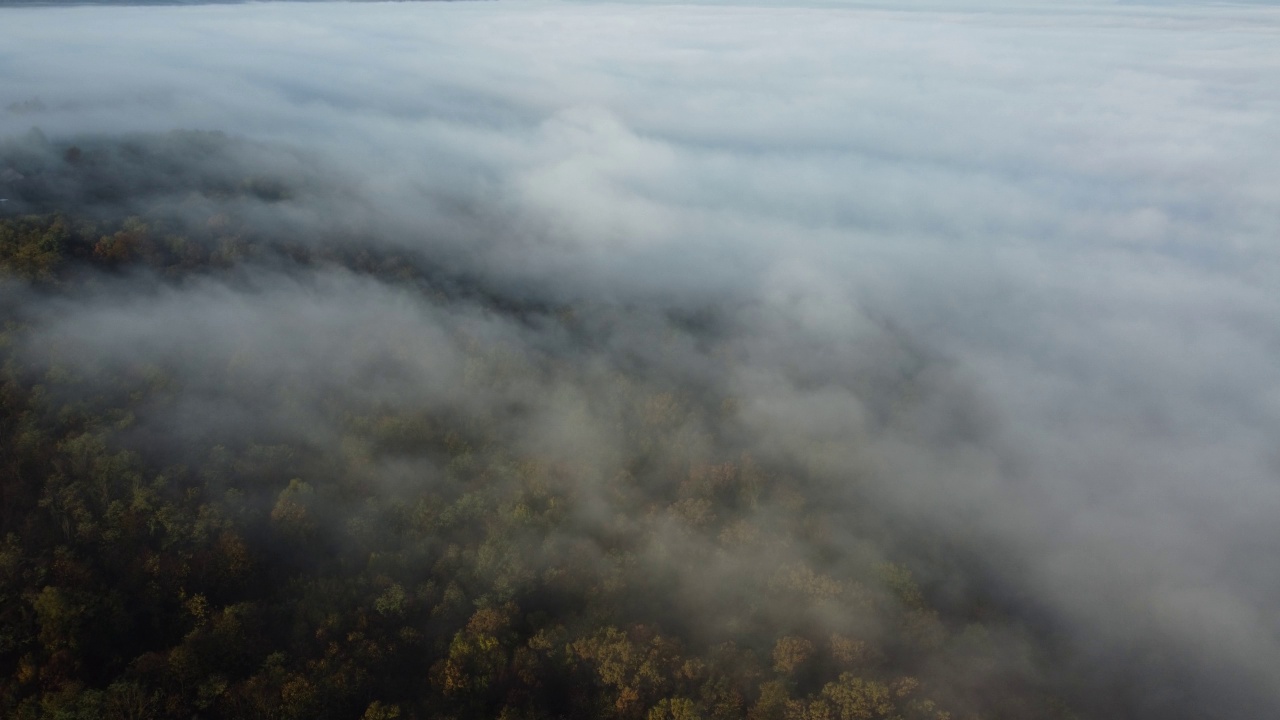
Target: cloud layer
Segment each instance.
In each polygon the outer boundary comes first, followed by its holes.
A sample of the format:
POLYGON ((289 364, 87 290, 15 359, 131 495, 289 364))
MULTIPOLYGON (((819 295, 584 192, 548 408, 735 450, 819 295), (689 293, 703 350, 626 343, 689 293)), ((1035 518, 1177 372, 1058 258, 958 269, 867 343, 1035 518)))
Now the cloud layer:
MULTIPOLYGON (((1152 717, 1187 699, 1220 702, 1218 717, 1261 717, 1280 709, 1280 451, 1280 35, 1280 14, 1270 8, 950 5, 944 8, 514 3, 248 6, 0 9, 0 136, 18 136, 35 124, 52 138, 204 128, 291 149, 264 162, 325 189, 327 201, 286 207, 290 226, 361 228, 369 237, 532 300, 592 303, 619 354, 646 358, 652 328, 626 314, 716 310, 737 360, 714 368, 695 346, 649 359, 685 377, 720 384, 739 399, 751 440, 784 455, 804 448, 812 465, 833 478, 856 467, 892 517, 939 526, 990 560, 1003 581, 1076 633, 1086 656, 1133 667, 1162 653, 1131 712, 1152 717), (908 377, 921 401, 895 416, 875 395, 908 377), (1177 690, 1169 666, 1190 676, 1177 690)), ((363 326, 380 342, 410 334, 423 388, 455 358, 409 302, 347 278, 323 277, 320 290, 289 287, 245 295, 224 289, 59 310, 55 336, 101 358, 121 348, 187 348, 225 327, 248 327, 301 363, 359 361, 359 352, 325 344, 363 326), (284 327, 308 328, 292 342, 284 327)), ((548 413, 588 429, 589 401, 565 396, 548 413)))

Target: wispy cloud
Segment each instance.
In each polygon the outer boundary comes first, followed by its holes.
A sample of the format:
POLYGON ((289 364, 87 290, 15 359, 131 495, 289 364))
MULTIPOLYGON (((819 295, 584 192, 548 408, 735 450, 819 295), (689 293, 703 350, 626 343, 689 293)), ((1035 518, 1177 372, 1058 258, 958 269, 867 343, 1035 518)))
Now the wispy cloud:
MULTIPOLYGON (((34 124, 53 137, 193 128, 224 131, 316 156, 351 200, 296 208, 292 222, 366 224, 379 239, 539 297, 619 307, 724 308, 742 361, 725 374, 757 439, 788 452, 825 447, 812 461, 829 472, 865 466, 888 512, 937 524, 989 553, 1008 583, 1071 625, 1098 657, 1123 666, 1155 648, 1186 660, 1201 700, 1231 688, 1221 717, 1263 716, 1280 707, 1280 530, 1280 292, 1280 12, 1267 7, 950 4, 917 6, 716 4, 509 3, 0 9, 0 135, 18 135, 34 124), (940 368, 916 379, 926 400, 906 415, 873 420, 875 385, 911 363, 912 351, 884 340, 887 325, 940 368)), ((360 325, 382 291, 359 285, 355 307, 299 309, 317 334, 360 325)), ((148 313, 187 312, 162 300, 159 309, 117 308, 134 323, 129 348, 172 322, 148 313)), ((60 331, 107 352, 84 323, 117 327, 90 309, 60 331)), ((1163 676, 1152 678, 1143 717, 1168 710, 1163 676)), ((276 321, 247 311, 238 315, 277 339, 276 321)), ((343 355, 303 343, 303 357, 343 355)))

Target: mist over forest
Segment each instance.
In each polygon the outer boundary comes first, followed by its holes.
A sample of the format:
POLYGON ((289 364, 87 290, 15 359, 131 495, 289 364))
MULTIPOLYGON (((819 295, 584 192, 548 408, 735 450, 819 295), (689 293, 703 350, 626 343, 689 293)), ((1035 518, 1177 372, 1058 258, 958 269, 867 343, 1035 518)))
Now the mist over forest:
POLYGON ((1237 719, 1280 717, 1280 11, 1250 5, 987 4, 499 2, 0 8, 0 718, 595 718, 703 720, 1237 719))

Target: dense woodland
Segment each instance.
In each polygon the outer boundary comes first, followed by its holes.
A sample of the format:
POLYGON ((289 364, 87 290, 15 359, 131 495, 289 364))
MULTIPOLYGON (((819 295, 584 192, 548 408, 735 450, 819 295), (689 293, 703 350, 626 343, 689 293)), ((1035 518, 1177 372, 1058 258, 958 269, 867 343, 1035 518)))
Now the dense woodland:
MULTIPOLYGON (((306 181, 265 174, 236 160, 242 144, 213 133, 55 143, 37 133, 4 146, 0 155, 0 304, 0 716, 7 718, 547 718, 852 720, 1070 717, 1044 632, 1033 634, 992 590, 949 591, 946 579, 967 561, 926 530, 888 522, 855 491, 832 493, 830 476, 755 443, 736 421, 739 400, 710 383, 629 359, 610 342, 597 308, 517 297, 444 269, 430 255, 357 240, 314 242, 259 223, 245 208, 285 207, 307 194, 306 181), (278 360, 229 327, 225 355, 194 357, 145 347, 87 356, 77 335, 49 331, 74 310, 141 296, 143 305, 211 285, 248 296, 284 280, 320 294, 326 274, 384 286, 433 317, 477 318, 533 341, 494 337, 462 320, 437 326, 461 361, 432 376, 468 402, 423 402, 407 347, 364 340, 366 364, 329 383, 300 372, 258 375, 245 367, 278 360), (565 441, 540 446, 555 398, 570 391, 590 399, 591 423, 614 440, 608 453, 567 453, 565 441), (248 409, 226 422, 192 423, 229 406, 248 409)), ((667 318, 654 343, 700 343, 723 362, 708 322, 667 318)), ((906 382, 885 392, 896 404, 912 401, 906 382)))

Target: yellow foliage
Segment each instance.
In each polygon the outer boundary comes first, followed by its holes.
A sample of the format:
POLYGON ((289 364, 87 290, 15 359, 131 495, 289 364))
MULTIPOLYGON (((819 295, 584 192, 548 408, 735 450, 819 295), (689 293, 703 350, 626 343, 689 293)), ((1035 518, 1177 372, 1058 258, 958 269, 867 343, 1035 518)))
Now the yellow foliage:
POLYGON ((647 714, 647 720, 701 720, 694 703, 691 699, 678 697, 660 700, 647 714))
POLYGON ((775 671, 789 676, 794 673, 813 655, 814 645, 808 639, 792 636, 786 636, 779 639, 775 645, 772 654, 775 671))

